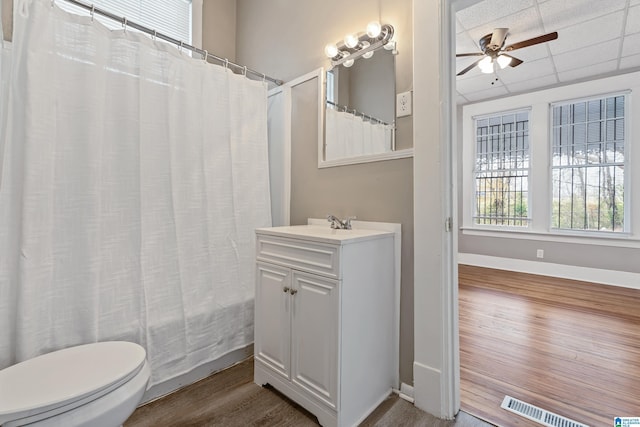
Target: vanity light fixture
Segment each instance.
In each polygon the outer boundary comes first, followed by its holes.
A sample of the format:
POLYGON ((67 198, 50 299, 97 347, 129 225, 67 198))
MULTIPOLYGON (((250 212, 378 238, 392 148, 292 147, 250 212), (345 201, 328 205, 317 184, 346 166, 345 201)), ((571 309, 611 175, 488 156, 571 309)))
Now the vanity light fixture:
POLYGON ((368 24, 365 32, 354 34, 347 34, 342 41, 336 44, 327 44, 324 49, 325 55, 331 59, 332 66, 336 66, 342 64, 346 67, 353 66, 354 60, 360 57, 371 58, 376 50, 382 47, 395 53, 396 43, 392 40, 394 33, 394 29, 392 25, 387 24, 381 25, 378 21, 373 21, 368 24))

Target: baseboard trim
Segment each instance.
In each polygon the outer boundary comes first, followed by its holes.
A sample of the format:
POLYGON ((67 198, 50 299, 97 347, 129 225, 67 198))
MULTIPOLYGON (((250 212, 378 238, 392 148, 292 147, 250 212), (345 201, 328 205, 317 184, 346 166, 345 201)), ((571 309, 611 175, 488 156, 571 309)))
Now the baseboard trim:
POLYGON ((230 352, 214 360, 197 367, 187 373, 155 385, 148 389, 145 393, 139 406, 141 406, 152 401, 156 400, 218 372, 232 366, 253 355, 254 351, 253 342, 247 346, 230 352))
POLYGON ((413 367, 414 375, 414 401, 415 406, 426 412, 441 418, 447 416, 441 413, 442 409, 441 404, 441 383, 442 379, 440 370, 414 361, 413 367))
POLYGON ((577 266, 533 261, 498 257, 466 253, 458 253, 458 263, 468 265, 520 272, 589 282, 635 289, 640 289, 640 274, 636 273, 577 266))
POLYGON ((413 386, 411 386, 405 383, 402 383, 399 391, 398 392, 398 396, 403 399, 411 403, 414 403, 415 399, 414 398, 414 390, 413 386))

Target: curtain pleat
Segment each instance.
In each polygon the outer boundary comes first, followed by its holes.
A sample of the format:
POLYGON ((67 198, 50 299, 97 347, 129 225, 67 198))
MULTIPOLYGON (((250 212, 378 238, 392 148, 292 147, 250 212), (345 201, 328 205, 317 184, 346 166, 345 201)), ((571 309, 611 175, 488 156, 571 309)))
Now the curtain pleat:
POLYGON ((392 150, 391 146, 393 127, 389 125, 378 124, 364 120, 359 116, 345 112, 340 112, 332 108, 327 108, 325 112, 325 140, 326 148, 325 157, 328 161, 388 152, 392 150))
POLYGON ((15 23, 7 126, 3 126, 4 156, 0 194, 0 321, 9 326, 9 333, 0 334, 0 368, 57 349, 88 342, 122 339, 137 342, 146 347, 154 385, 253 342, 254 252, 254 228, 271 225, 267 139, 267 86, 179 53, 177 48, 131 32, 108 30, 99 23, 61 11, 48 0, 20 1, 15 23))

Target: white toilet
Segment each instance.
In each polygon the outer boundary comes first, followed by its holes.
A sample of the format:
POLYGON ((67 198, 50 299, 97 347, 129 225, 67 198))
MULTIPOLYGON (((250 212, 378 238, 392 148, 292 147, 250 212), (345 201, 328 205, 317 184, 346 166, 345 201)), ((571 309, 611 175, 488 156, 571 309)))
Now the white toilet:
POLYGON ((0 427, 10 427, 27 425, 41 427, 47 426, 66 427, 114 427, 122 425, 139 404, 146 389, 150 374, 145 349, 135 343, 115 341, 83 345, 52 352, 17 364, 0 371, 0 427))

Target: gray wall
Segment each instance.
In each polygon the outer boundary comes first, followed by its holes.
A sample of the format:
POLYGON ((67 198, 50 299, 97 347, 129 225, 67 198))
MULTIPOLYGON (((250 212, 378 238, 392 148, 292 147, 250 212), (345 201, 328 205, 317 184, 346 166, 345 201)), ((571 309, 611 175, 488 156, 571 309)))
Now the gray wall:
MULTIPOLYGON (((317 169, 317 91, 313 83, 300 85, 293 93, 292 170, 291 224, 305 224, 308 217, 324 217, 328 212, 339 216, 356 215, 359 220, 397 222, 403 225, 402 263, 400 380, 412 385, 413 340, 413 159, 405 159, 323 169, 317 169)), ((238 62, 277 78, 287 81, 330 64, 322 51, 326 43, 339 41, 347 32, 363 31, 367 23, 374 19, 395 25, 399 54, 396 58, 396 90, 400 92, 412 89, 412 5, 410 0, 382 0, 375 2, 360 0, 345 2, 334 0, 319 2, 288 0, 269 1, 257 0, 237 0, 237 36, 236 53, 238 62)), ((398 119, 398 148, 412 147, 412 117, 398 119)))
POLYGON ((235 63, 236 58, 236 0, 203 0, 202 21, 203 19, 202 32, 202 47, 211 53, 223 58, 226 58, 235 63))

